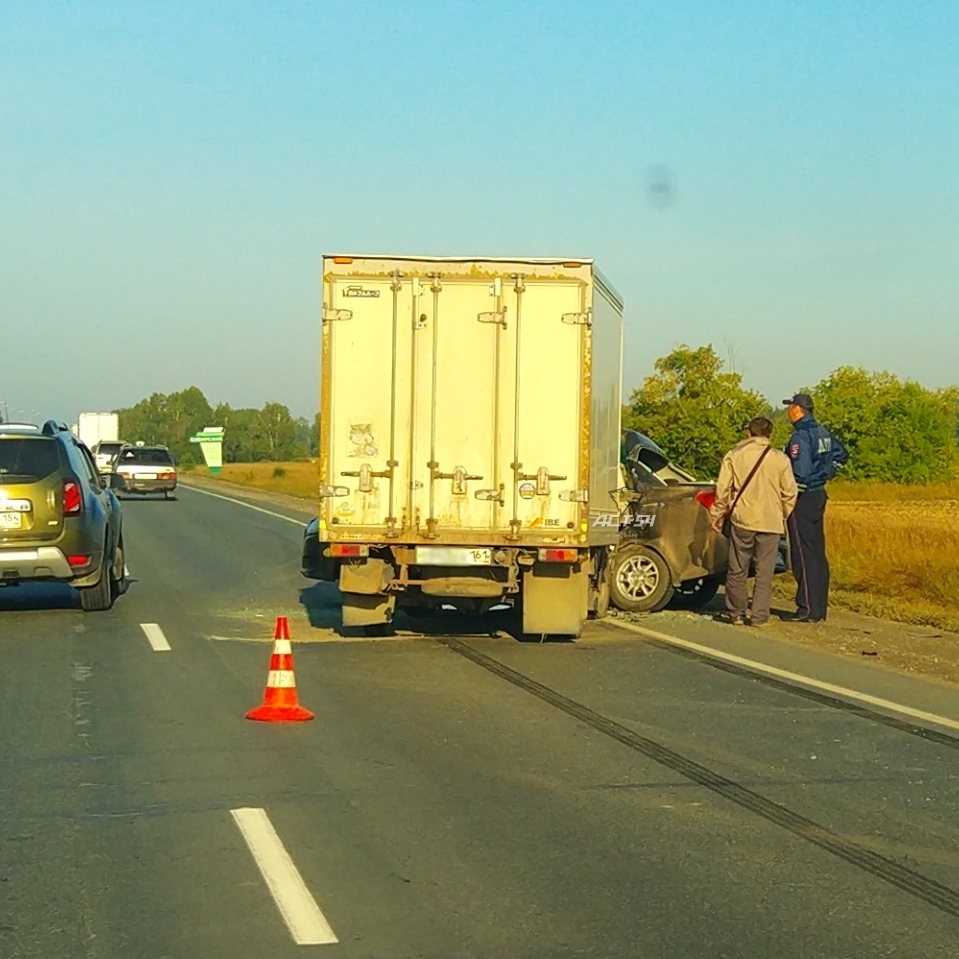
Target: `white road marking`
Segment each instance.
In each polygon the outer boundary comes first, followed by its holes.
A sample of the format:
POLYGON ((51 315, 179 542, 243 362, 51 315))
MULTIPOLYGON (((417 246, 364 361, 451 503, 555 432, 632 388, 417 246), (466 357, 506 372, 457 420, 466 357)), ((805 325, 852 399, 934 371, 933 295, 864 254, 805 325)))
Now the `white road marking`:
POLYGON ((256 506, 244 501, 227 496, 184 484, 182 487, 198 493, 226 501, 264 514, 282 520, 293 523, 302 528, 306 525, 306 522, 256 506))
POLYGON ((261 808, 241 808, 230 810, 231 814, 246 842, 294 941, 299 945, 335 944, 339 941, 304 882, 277 834, 265 811, 261 808))
POLYGON ((128 567, 125 563, 124 570, 124 575, 125 579, 130 577, 130 572, 128 567))
POLYGON ((614 619, 611 625, 702 654, 707 657, 723 661, 848 699, 880 708, 920 721, 959 731, 959 721, 865 693, 778 668, 670 635, 614 619))
POLYGON ((157 624, 141 624, 141 628, 145 634, 153 650, 157 652, 166 651, 171 651, 171 647, 165 636, 161 627, 157 624))

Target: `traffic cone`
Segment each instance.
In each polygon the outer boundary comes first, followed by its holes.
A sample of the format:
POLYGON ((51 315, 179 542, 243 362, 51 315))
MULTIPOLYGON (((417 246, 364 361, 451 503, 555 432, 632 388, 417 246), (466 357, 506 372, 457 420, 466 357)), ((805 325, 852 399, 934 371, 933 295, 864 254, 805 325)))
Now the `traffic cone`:
POLYGON ((278 617, 276 621, 274 643, 263 703, 246 714, 246 719, 270 722, 287 722, 314 720, 314 714, 298 704, 288 621, 287 617, 278 617))

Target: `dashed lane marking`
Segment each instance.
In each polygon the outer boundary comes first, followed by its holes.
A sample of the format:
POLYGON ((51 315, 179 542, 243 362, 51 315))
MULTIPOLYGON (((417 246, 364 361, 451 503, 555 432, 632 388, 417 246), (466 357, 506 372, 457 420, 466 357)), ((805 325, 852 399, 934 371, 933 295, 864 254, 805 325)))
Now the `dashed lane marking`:
POLYGON ((302 528, 307 524, 303 521, 256 506, 242 500, 190 486, 184 486, 182 488, 204 495, 219 499, 287 522, 292 523, 302 528))
POLYGON ((239 808, 230 811, 261 873, 294 941, 299 945, 318 945, 335 944, 339 941, 310 892, 263 808, 239 808))
POLYGON ((171 647, 161 627, 157 624, 149 623, 151 624, 141 624, 141 628, 145 634, 153 650, 157 652, 171 651, 171 647))

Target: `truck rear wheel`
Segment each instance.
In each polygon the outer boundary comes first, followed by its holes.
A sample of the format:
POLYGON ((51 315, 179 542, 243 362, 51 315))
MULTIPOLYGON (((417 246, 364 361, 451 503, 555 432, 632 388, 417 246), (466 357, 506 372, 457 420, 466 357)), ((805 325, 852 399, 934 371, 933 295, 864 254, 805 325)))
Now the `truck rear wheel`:
POLYGON ((653 612, 664 608, 675 595, 669 568, 662 556, 645 546, 631 545, 616 551, 609 561, 609 583, 612 603, 621 610, 628 612, 653 612))

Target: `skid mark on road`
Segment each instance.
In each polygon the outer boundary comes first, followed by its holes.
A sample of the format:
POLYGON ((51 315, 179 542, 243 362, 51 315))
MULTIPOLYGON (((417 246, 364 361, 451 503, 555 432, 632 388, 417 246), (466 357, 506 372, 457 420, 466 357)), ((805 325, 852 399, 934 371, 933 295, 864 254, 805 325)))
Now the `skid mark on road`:
POLYGON ((141 628, 146 636, 153 650, 157 652, 172 651, 171 647, 161 627, 157 624, 141 624, 141 628))
POLYGON ((437 637, 439 642, 488 671, 635 751, 811 844, 908 893, 951 916, 959 918, 959 892, 869 849, 718 773, 649 738, 644 736, 528 677, 452 637, 437 637))
POLYGON ((335 944, 339 941, 307 887, 264 810, 260 808, 231 809, 231 814, 245 840, 294 941, 299 945, 314 945, 335 944))

